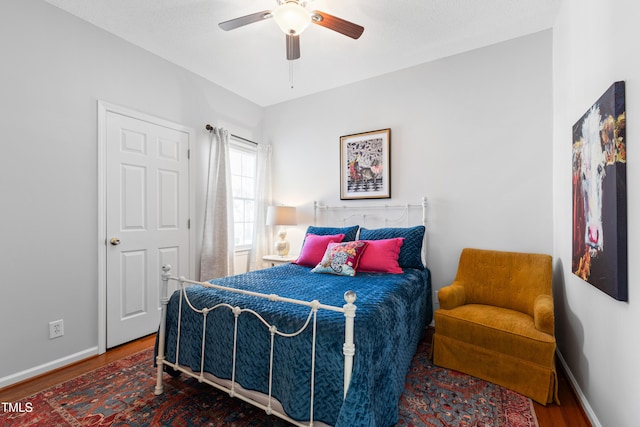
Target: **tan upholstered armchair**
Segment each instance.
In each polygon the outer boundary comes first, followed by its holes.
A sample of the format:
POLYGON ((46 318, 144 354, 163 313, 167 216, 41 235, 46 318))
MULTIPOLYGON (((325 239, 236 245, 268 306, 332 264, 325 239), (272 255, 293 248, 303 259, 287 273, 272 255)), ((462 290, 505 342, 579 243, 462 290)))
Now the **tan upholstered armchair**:
POLYGON ((558 403, 555 361, 554 310, 552 294, 552 261, 549 255, 493 251, 467 248, 462 251, 455 282, 439 290, 438 296, 440 307, 435 313, 435 331, 433 339, 433 358, 434 364, 466 373, 506 387, 527 396, 544 405, 550 402, 558 403))

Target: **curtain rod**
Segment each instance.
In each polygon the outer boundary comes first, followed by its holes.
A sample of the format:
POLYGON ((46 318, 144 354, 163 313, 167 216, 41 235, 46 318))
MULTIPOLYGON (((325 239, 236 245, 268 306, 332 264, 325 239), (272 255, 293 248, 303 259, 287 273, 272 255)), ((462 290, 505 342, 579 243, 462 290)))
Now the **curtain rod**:
MULTIPOLYGON (((258 145, 258 143, 242 137, 238 136, 234 134, 230 134, 231 136, 235 138, 251 144, 258 145)), ((211 133, 215 128, 209 124, 206 124, 205 129, 211 133)))

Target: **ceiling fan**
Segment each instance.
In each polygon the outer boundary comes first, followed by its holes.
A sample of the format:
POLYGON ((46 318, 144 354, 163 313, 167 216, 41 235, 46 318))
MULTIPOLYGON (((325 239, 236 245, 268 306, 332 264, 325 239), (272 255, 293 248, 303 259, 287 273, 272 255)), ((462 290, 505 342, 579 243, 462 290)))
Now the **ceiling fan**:
POLYGON ((309 11, 305 8, 306 0, 278 0, 278 6, 272 10, 266 10, 219 23, 220 28, 227 31, 270 18, 274 18, 277 23, 286 35, 286 55, 288 60, 294 60, 300 58, 300 45, 299 36, 311 22, 355 39, 359 38, 364 31, 364 27, 320 11, 309 11))

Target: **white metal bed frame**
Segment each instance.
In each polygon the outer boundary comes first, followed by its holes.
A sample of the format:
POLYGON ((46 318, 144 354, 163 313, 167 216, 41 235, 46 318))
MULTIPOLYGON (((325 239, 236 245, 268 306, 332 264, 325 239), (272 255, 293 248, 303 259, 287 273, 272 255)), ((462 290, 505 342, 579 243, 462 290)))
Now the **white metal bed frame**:
MULTIPOLYGON (((377 226, 387 227, 391 226, 398 227, 411 225, 411 219, 410 215, 411 209, 417 208, 421 208, 421 225, 427 227, 427 197, 422 197, 420 204, 394 204, 372 205, 345 205, 337 206, 324 205, 314 200, 314 225, 317 225, 320 214, 330 212, 337 213, 341 215, 340 221, 342 226, 357 224, 362 227, 377 226), (379 222, 372 225, 367 223, 367 221, 377 221, 379 222), (388 215, 396 214, 392 216, 388 215)), ((422 247, 422 254, 423 262, 426 263, 427 256, 426 231, 422 247)))
MULTIPOLYGON (((356 294, 352 291, 345 292, 344 297, 346 303, 341 307, 322 304, 318 300, 304 301, 282 297, 275 294, 265 294, 226 287, 205 282, 192 281, 182 277, 171 276, 171 265, 163 265, 161 276, 161 319, 158 342, 157 362, 157 379, 154 392, 157 396, 164 392, 163 377, 164 365, 228 393, 232 397, 236 397, 263 410, 270 415, 275 415, 297 426, 314 427, 314 388, 316 347, 317 313, 319 309, 342 313, 345 317, 345 340, 342 351, 344 356, 344 399, 347 393, 351 379, 355 351, 354 336, 354 326, 356 294), (309 422, 305 423, 292 419, 285 413, 280 404, 271 394, 272 390, 274 339, 276 334, 283 337, 294 337, 306 330, 310 324, 312 329, 310 387, 310 405, 309 422), (238 317, 244 313, 253 315, 263 323, 270 333, 271 341, 269 360, 269 373, 268 394, 265 396, 260 393, 246 391, 235 380, 236 348, 238 332, 238 317), (185 291, 185 285, 197 285, 233 293, 262 298, 272 302, 282 302, 309 307, 310 311, 306 321, 298 331, 289 334, 278 331, 277 325, 271 324, 254 310, 224 303, 218 304, 212 307, 197 309, 191 304, 185 291), (232 377, 230 381, 217 379, 204 371, 204 361, 207 314, 216 309, 229 309, 234 315, 234 323, 232 377), (184 300, 193 312, 202 313, 203 325, 201 362, 200 371, 196 372, 179 364, 179 352, 182 305, 184 300), (180 294, 177 341, 176 346, 176 363, 167 361, 165 351, 167 306, 169 301, 168 286, 170 280, 176 281, 180 294)), ((314 201, 314 224, 317 224, 319 211, 327 212, 333 210, 343 213, 342 221, 344 226, 356 218, 362 218, 363 225, 371 215, 366 213, 350 213, 355 210, 366 211, 379 211, 400 210, 400 214, 391 219, 383 215, 384 227, 405 220, 409 226, 409 210, 414 207, 422 207, 422 224, 426 226, 426 198, 422 198, 422 204, 350 206, 327 206, 314 201)), ((422 257, 426 259, 426 245, 424 241, 422 257)))

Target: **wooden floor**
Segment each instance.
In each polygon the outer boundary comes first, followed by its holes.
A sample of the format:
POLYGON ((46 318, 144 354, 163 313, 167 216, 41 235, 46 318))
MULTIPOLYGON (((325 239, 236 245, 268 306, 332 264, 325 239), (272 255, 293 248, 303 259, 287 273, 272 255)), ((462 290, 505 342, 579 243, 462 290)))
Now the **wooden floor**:
POLYGON ((101 355, 88 358, 70 365, 16 384, 0 389, 0 402, 16 402, 21 399, 48 388, 71 379, 148 348, 154 346, 155 340, 155 333, 148 336, 114 348, 101 355))
MULTIPOLYGON (((154 334, 115 348, 108 351, 102 355, 93 357, 54 371, 14 385, 0 389, 0 402, 16 402, 40 391, 108 364, 114 361, 150 347, 154 345, 155 338, 154 334)), ((550 404, 546 406, 535 403, 534 404, 540 427, 592 427, 576 397, 562 369, 559 369, 559 397, 562 405, 550 404)))
POLYGON ((574 392, 570 382, 567 379, 566 375, 559 362, 556 362, 558 372, 559 394, 560 405, 552 404, 542 405, 534 402, 534 406, 540 427, 593 427, 585 413, 574 392))

